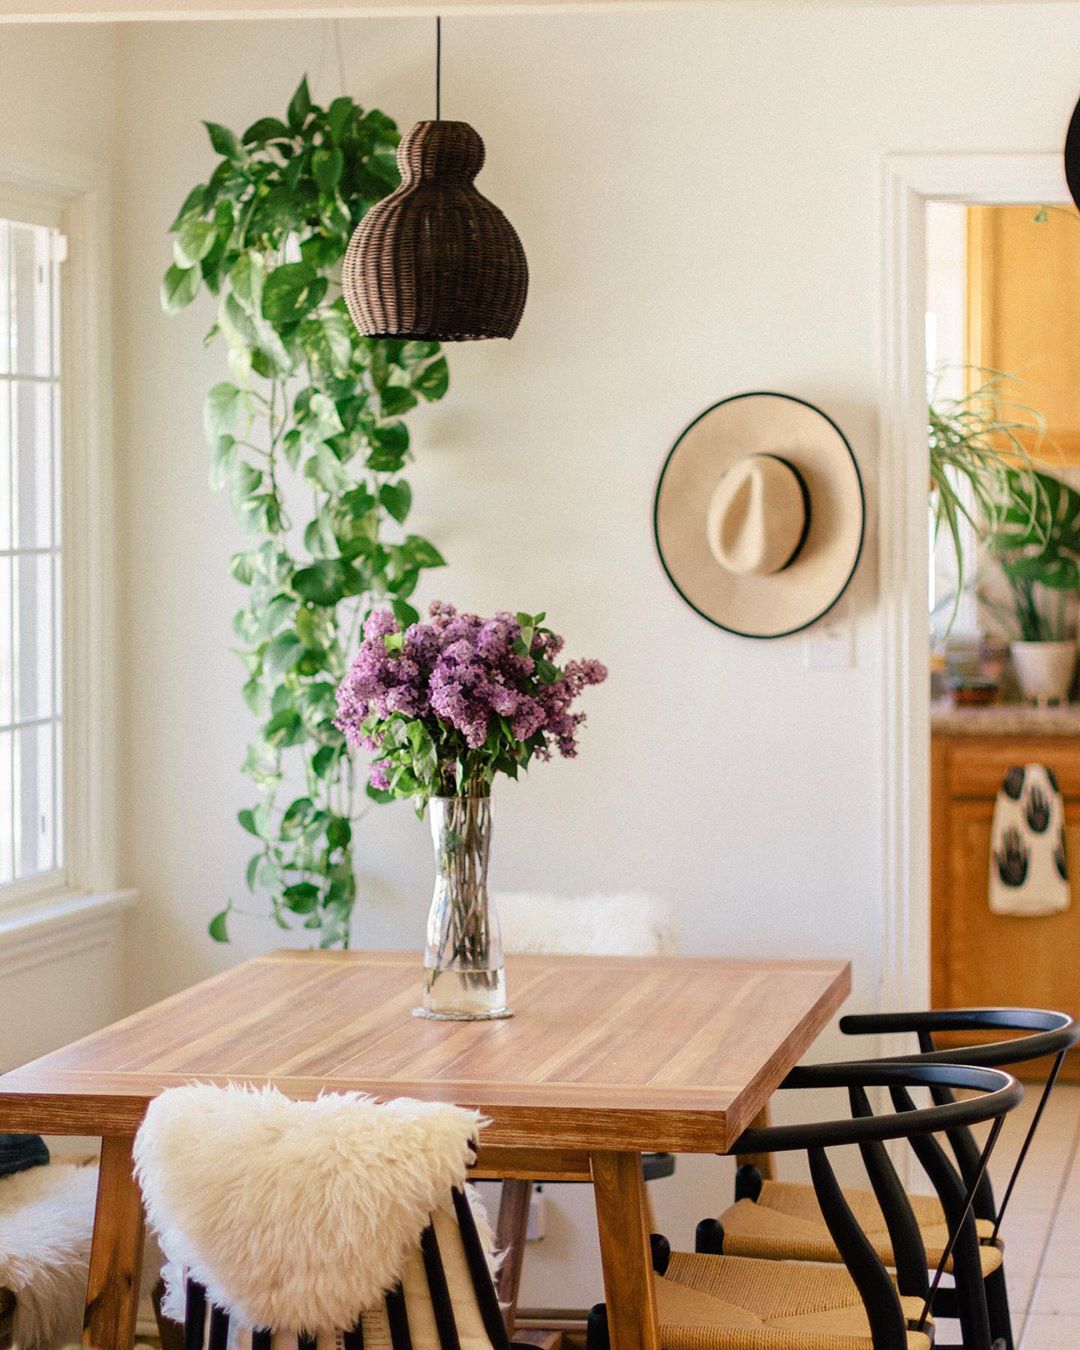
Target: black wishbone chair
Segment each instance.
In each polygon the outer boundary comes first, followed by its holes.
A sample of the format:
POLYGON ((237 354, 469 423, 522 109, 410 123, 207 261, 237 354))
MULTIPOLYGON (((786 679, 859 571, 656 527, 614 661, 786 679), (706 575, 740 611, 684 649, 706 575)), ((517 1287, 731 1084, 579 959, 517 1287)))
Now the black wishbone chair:
MULTIPOLYGON (((992 1338, 1014 1350, 1006 1285, 1001 1222, 1067 1052, 1080 1038, 1080 1024, 1064 1013, 1046 1010, 992 1008, 852 1015, 840 1019, 840 1031, 852 1035, 908 1034, 918 1038, 918 1062, 1008 1068, 1050 1057, 1050 1070, 999 1205, 989 1175, 983 1175, 975 1192, 977 1247, 964 1244, 947 1265, 956 1287, 942 1289, 936 1305, 940 1315, 959 1317, 967 1339, 970 1318, 978 1325, 983 1298, 988 1306, 992 1338), (934 1037, 943 1033, 974 1034, 975 1041, 941 1050, 934 1037), (1004 1032, 1020 1033, 1008 1039, 999 1039, 1004 1032)), ((827 1228, 812 1186, 762 1179, 756 1167, 743 1166, 736 1176, 736 1203, 717 1219, 702 1220, 697 1233, 697 1250, 776 1259, 840 1261, 840 1253, 827 1228)), ((914 1194, 908 1198, 918 1222, 929 1266, 939 1264, 949 1226, 939 1197, 914 1194)), ((883 1261, 893 1267, 897 1259, 881 1209, 872 1190, 846 1191, 846 1198, 883 1261)), ((963 1184, 970 1187, 979 1165, 980 1149, 969 1127, 953 1127, 946 1136, 963 1184)), ((918 1147, 933 1158, 935 1187, 957 1188, 955 1172, 936 1141, 927 1139, 918 1147)), ((934 1101, 944 1104, 954 1100, 951 1088, 938 1084, 930 1090, 934 1101)), ((913 1051, 876 1062, 912 1061, 913 1051)))
MULTIPOLYGON (((977 1245, 972 1205, 1006 1114, 1022 1099, 1023 1088, 1002 1070, 955 1065, 894 1062, 815 1065, 795 1069, 781 1086, 785 1089, 847 1088, 852 1115, 841 1119, 747 1130, 738 1140, 739 1152, 806 1152, 817 1203, 843 1265, 697 1253, 671 1253, 665 1238, 653 1236, 662 1350, 932 1350, 934 1307, 947 1262, 962 1245, 977 1245), (884 1144, 905 1139, 918 1151, 923 1140, 985 1122, 992 1122, 972 1183, 942 1190, 949 1234, 935 1272, 930 1277, 919 1227, 884 1144), (827 1150, 856 1144, 898 1256, 895 1280, 863 1230, 834 1174, 827 1150), (915 1087, 971 1093, 960 1099, 916 1108, 909 1093, 915 1087), (896 1110, 874 1115, 867 1091, 872 1088, 888 1088, 896 1110)), ((588 1350, 607 1350, 606 1320, 602 1304, 590 1316, 588 1350)), ((964 1343, 968 1350, 989 1350, 991 1341, 984 1303, 980 1339, 964 1343)))
MULTIPOLYGON (((238 1350, 365 1350, 365 1345, 392 1350, 474 1350, 490 1345, 491 1350, 514 1350, 504 1325, 487 1257, 465 1192, 456 1186, 452 1191, 454 1218, 440 1210, 421 1235, 419 1259, 411 1262, 398 1285, 348 1329, 308 1334, 265 1328, 253 1330, 239 1329, 232 1340, 238 1350)), ((183 1350, 229 1350, 231 1311, 212 1304, 202 1283, 187 1279, 183 1350)), ((536 1350, 532 1345, 522 1345, 517 1350, 536 1350)))

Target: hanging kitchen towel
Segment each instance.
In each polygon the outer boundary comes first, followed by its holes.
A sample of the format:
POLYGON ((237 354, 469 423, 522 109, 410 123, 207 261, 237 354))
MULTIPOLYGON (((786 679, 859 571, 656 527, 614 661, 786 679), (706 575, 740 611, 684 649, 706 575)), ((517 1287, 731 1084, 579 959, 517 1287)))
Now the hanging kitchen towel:
POLYGON ((996 799, 992 827, 989 890, 989 908, 996 914, 1020 916, 1048 915, 1069 909, 1070 891, 1065 851, 1064 806, 1053 770, 1039 763, 1008 769, 996 799))

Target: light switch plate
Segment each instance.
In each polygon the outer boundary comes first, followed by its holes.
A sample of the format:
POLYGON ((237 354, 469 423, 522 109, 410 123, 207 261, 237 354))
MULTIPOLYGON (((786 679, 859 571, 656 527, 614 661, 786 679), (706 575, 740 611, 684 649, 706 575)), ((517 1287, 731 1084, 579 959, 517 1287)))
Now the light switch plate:
POLYGON ((805 668, 813 670, 853 669, 855 663, 853 622, 848 601, 844 598, 822 619, 812 626, 803 636, 803 654, 805 668))

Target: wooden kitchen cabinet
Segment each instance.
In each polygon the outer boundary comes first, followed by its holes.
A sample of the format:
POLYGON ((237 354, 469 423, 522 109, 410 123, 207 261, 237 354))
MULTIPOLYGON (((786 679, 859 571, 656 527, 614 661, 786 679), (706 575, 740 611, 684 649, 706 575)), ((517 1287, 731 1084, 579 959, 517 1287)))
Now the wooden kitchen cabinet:
MULTIPOLYGON (((1024 1005, 1058 1009, 1080 1016, 1080 736, 1029 737, 953 735, 936 733, 932 736, 931 904, 932 1002, 935 1007, 1024 1005), (992 914, 987 903, 992 820, 996 794, 1009 766, 1042 763, 1055 770, 1065 801, 1066 848, 1074 899, 1068 911, 1044 917, 1017 917, 992 914)), ((1069 1079, 1080 1080, 1080 1055, 1069 1055, 1063 1072, 1069 1079)))

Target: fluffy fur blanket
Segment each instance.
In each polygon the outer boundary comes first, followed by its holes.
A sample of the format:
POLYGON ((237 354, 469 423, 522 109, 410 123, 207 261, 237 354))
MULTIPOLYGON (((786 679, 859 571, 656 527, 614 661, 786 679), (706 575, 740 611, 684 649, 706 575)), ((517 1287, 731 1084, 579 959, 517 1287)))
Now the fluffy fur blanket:
POLYGON ((78 1343, 81 1335, 98 1175, 97 1167, 52 1163, 0 1179, 0 1285, 16 1294, 14 1341, 20 1350, 48 1350, 66 1343, 78 1343))
POLYGON ((474 1139, 483 1123, 477 1113, 449 1105, 400 1099, 380 1104, 360 1094, 327 1095, 308 1103, 290 1100, 275 1089, 194 1085, 166 1091, 152 1102, 136 1140, 135 1161, 149 1219, 167 1260, 167 1308, 175 1315, 182 1305, 178 1274, 182 1269, 205 1285, 212 1299, 249 1326, 320 1331, 351 1327, 361 1311, 372 1307, 396 1284, 432 1212, 449 1198, 450 1187, 463 1185, 474 1139))
POLYGON ((675 953, 678 949, 677 921, 670 905, 656 897, 637 892, 621 894, 597 894, 575 898, 538 893, 512 893, 494 896, 506 951, 522 953, 612 955, 640 956, 675 953))

